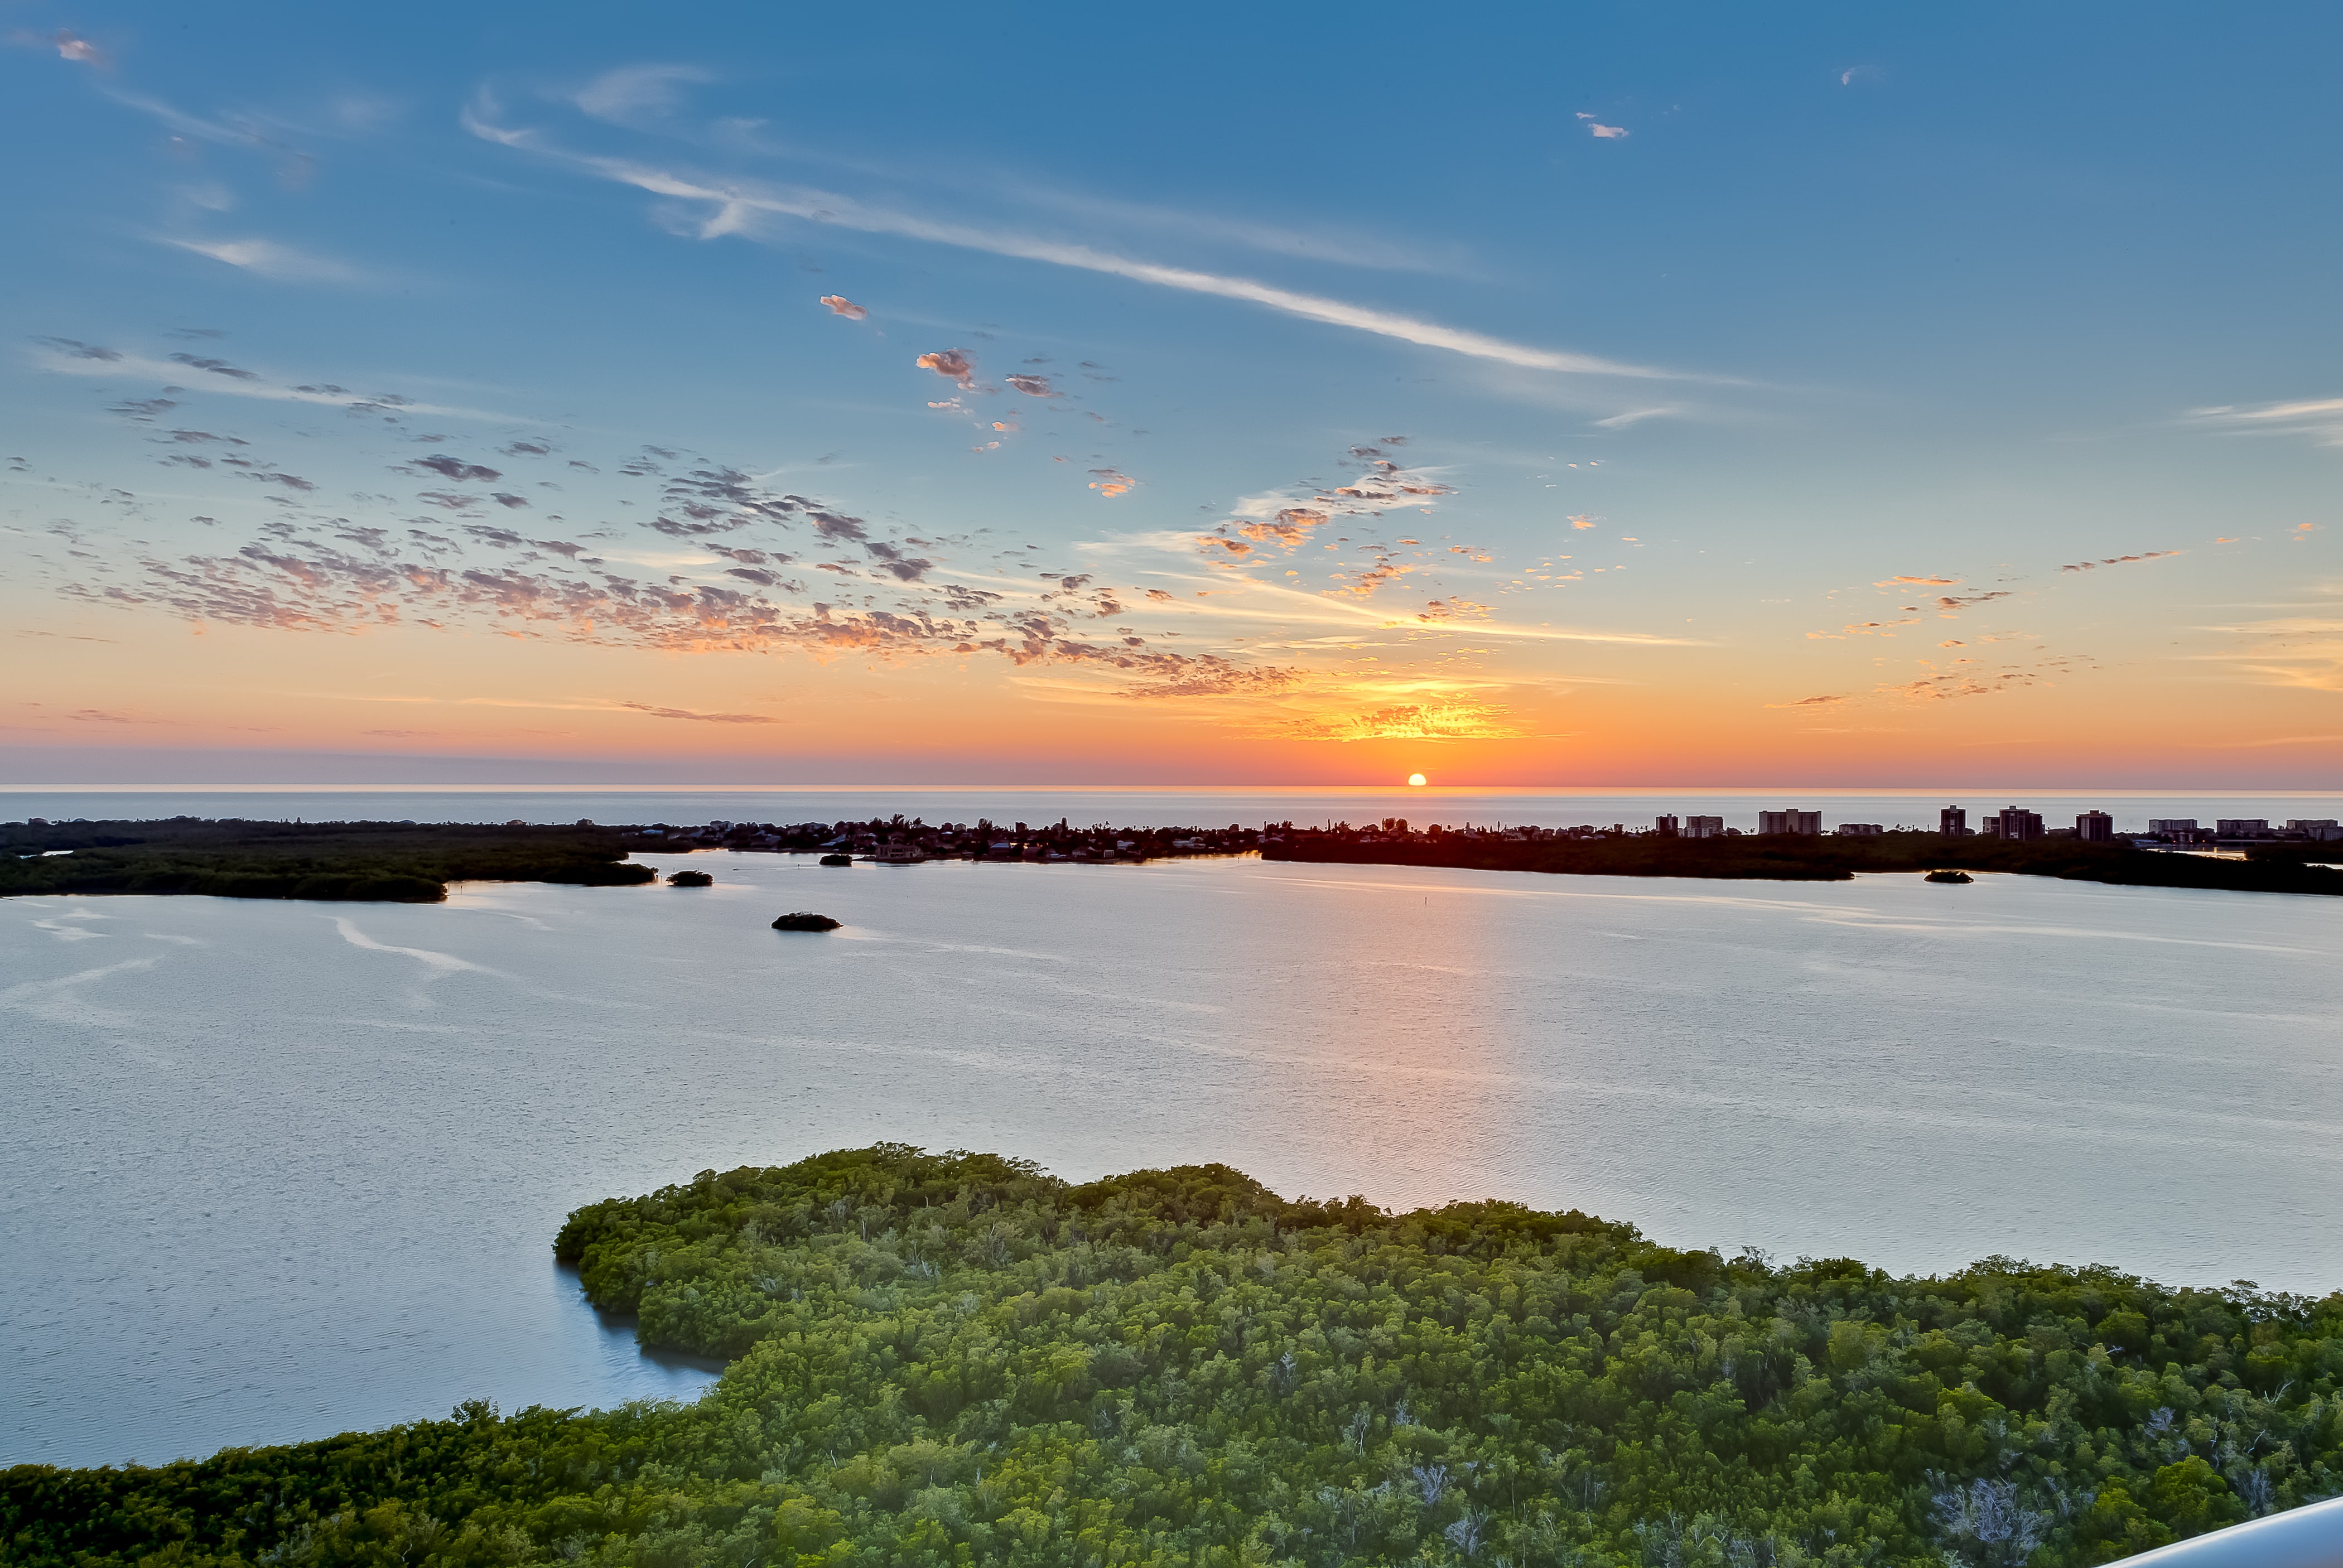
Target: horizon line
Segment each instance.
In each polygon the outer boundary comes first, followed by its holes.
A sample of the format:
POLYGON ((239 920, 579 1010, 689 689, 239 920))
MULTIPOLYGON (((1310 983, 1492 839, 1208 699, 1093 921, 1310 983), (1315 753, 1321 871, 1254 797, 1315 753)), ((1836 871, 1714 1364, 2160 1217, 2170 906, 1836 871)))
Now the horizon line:
POLYGON ((487 794, 906 793, 1131 793, 1211 795, 1393 795, 1423 799, 1533 796, 1625 798, 1755 794, 1926 798, 1984 794, 2127 798, 2228 794, 2278 799, 2343 799, 2343 789, 2319 790, 2220 786, 2114 787, 2015 785, 1923 787, 1840 785, 1494 785, 1323 784, 1201 785, 1197 784, 930 784, 910 783, 771 784, 585 783, 341 782, 188 783, 79 782, 72 783, 0 783, 0 794, 275 794, 299 793, 487 794))

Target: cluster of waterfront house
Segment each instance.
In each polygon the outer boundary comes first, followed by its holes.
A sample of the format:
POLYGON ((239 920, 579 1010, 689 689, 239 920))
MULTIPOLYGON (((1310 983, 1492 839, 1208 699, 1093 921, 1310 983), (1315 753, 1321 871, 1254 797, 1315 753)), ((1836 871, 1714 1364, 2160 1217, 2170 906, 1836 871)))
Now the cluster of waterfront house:
MULTIPOLYGON (((2078 813, 2071 829, 2046 827, 2041 812, 2013 807, 1980 816, 1977 827, 1971 828, 1966 809, 1948 805, 1939 811, 1937 832, 1945 837, 1984 837, 2022 841, 2066 837, 2086 842, 2113 843, 2118 837, 2131 841, 2180 845, 2343 840, 2343 829, 2335 819, 2295 819, 2275 828, 2268 819, 2218 819, 2207 829, 2194 819, 2149 819, 2145 830, 2118 832, 2111 814, 2097 809, 2078 813)), ((1823 832, 1820 811, 1788 809, 1759 812, 1758 833, 1815 836, 1823 832)), ((1716 816, 1658 817, 1654 831, 1664 836, 1716 837, 1734 832, 1716 816)), ((1876 837, 1887 830, 1881 824, 1846 822, 1832 829, 1837 836, 1876 837)))

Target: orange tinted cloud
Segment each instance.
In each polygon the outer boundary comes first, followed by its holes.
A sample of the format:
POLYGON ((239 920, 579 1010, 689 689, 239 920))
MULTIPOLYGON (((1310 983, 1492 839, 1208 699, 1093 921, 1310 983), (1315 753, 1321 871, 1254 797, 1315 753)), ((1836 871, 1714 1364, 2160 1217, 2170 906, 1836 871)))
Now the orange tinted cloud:
MULTIPOLYGON (((1324 590, 1328 594, 1348 594, 1363 598, 1371 597, 1383 587, 1403 576, 1417 569, 1414 566, 1383 559, 1344 587, 1324 590)), ((1334 577, 1339 580, 1344 575, 1337 572, 1334 577)))
POLYGON ((1524 733, 1510 721, 1504 708, 1463 700, 1393 705, 1363 711, 1310 716, 1284 720, 1277 728, 1284 733, 1303 738, 1349 741, 1398 739, 1429 740, 1514 739, 1524 733))
POLYGON ((775 724, 781 721, 764 714, 703 712, 631 701, 616 704, 620 709, 657 718, 727 724, 775 724))
POLYGON ((1275 542, 1289 548, 1302 541, 1310 530, 1327 522, 1330 518, 1324 511, 1297 507, 1281 509, 1271 521, 1250 521, 1240 526, 1239 532, 1248 538, 1260 542, 1275 542))
POLYGON ((965 352, 957 348, 921 354, 915 360, 916 367, 931 370, 966 388, 972 387, 974 379, 973 363, 965 352))

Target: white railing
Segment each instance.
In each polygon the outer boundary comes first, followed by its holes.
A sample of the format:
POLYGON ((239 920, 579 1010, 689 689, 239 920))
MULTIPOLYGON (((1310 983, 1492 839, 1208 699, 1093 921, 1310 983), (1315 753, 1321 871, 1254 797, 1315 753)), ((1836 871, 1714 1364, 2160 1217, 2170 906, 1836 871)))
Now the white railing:
POLYGON ((2343 1568, 2343 1496, 2219 1530, 2123 1560, 2121 1568, 2343 1568))

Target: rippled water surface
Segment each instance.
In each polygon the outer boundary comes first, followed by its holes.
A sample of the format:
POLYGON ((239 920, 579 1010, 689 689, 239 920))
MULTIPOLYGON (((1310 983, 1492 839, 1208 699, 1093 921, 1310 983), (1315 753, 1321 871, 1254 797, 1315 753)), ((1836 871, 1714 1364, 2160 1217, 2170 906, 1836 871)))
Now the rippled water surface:
POLYGON ((694 1391, 708 1374, 641 1358, 623 1326, 600 1324, 549 1259, 548 1241, 570 1207, 725 1167, 885 1139, 1019 1152, 1071 1178, 1163 1162, 1226 1160, 1289 1193, 1363 1193, 1393 1205, 1497 1194, 1631 1221, 1668 1242, 1858 1257, 1901 1271, 1945 1270, 1992 1252, 2116 1264, 2164 1280, 2327 1291, 2343 1282, 2343 906, 2308 899, 2117 889, 1987 876, 1963 889, 1886 877, 1834 885, 1719 884, 1205 861, 1135 868, 940 865, 823 870, 804 858, 699 855, 712 890, 474 886, 440 908, 134 898, 0 901, 0 1462, 150 1460, 443 1413, 459 1399, 593 1405, 694 1391), (807 907, 849 922, 829 937, 774 933, 772 915, 807 907))

